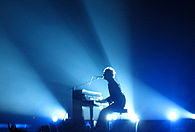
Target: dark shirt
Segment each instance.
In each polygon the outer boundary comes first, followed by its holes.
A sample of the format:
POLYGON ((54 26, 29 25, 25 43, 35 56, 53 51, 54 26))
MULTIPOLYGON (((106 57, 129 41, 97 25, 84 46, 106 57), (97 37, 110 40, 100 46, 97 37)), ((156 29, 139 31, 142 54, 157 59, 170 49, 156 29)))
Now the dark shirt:
POLYGON ((112 101, 116 102, 120 102, 122 97, 120 97, 124 95, 122 93, 120 87, 118 83, 115 83, 117 82, 113 79, 114 80, 109 81, 108 86, 108 88, 110 95, 107 99, 108 102, 112 102, 112 101))

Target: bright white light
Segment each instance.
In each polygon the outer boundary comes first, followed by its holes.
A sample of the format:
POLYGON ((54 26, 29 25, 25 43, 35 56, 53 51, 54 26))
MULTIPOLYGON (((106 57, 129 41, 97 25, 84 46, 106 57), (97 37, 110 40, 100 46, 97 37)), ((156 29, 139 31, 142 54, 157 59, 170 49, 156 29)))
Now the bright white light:
POLYGON ((112 120, 116 120, 118 117, 118 115, 116 114, 112 114, 112 120))
POLYGON ((168 116, 169 120, 173 121, 177 120, 178 116, 177 118, 177 113, 175 112, 170 112, 168 116))
POLYGON ((58 117, 57 116, 53 116, 53 119, 52 117, 53 122, 57 122, 58 121, 58 117))
POLYGON ((113 114, 108 114, 107 116, 107 120, 117 120, 119 115, 120 114, 115 113, 111 113, 113 114))
POLYGON ((103 108, 103 106, 99 106, 99 109, 102 110, 103 108))
POLYGON ((110 121, 111 119, 112 121, 112 114, 108 114, 106 118, 106 119, 110 121))
POLYGON ((64 120, 68 119, 68 114, 64 112, 63 113, 59 113, 53 116, 52 118, 53 122, 57 122, 59 120, 64 120))
POLYGON ((191 114, 191 118, 194 119, 195 119, 195 114, 191 114))
POLYGON ((135 114, 133 114, 130 119, 132 122, 138 122, 139 120, 138 116, 135 114))
POLYGON ((133 113, 128 113, 124 115, 126 116, 126 117, 132 121, 130 122, 139 122, 139 119, 137 115, 133 113))
POLYGON ((64 119, 68 119, 68 115, 67 112, 64 119))
POLYGON ((59 119, 64 120, 68 119, 68 114, 64 112, 60 113, 59 112, 58 117, 59 119))
POLYGON ((68 115, 64 110, 60 109, 57 109, 52 113, 51 117, 52 115, 52 119, 55 123, 56 121, 54 120, 64 120, 68 119, 68 115))
POLYGON ((63 119, 65 118, 65 114, 67 113, 59 113, 59 114, 58 118, 62 120, 63 119))

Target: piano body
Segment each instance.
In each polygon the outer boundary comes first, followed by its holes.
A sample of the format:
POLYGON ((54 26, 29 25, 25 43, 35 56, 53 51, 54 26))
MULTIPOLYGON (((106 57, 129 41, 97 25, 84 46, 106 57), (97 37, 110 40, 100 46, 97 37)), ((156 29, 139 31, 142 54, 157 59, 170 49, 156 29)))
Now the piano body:
POLYGON ((94 101, 101 100, 103 98, 101 93, 97 92, 90 91, 83 89, 81 90, 72 90, 72 104, 73 112, 72 116, 74 123, 76 123, 78 125, 84 125, 83 108, 82 110, 83 105, 85 107, 89 107, 90 109, 90 124, 92 128, 93 126, 93 107, 99 107, 99 105, 94 101))

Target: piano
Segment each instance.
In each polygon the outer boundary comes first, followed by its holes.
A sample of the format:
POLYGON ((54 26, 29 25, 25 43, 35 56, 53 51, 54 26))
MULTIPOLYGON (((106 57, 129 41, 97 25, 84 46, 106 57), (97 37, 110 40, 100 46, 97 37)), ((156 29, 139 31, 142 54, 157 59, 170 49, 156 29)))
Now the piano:
POLYGON ((72 98, 73 114, 73 119, 74 123, 78 124, 79 125, 84 125, 84 119, 83 115, 82 106, 89 107, 90 109, 90 123, 92 129, 94 127, 93 118, 93 107, 99 107, 99 104, 94 101, 102 100, 103 98, 101 93, 87 90, 83 89, 80 90, 72 90, 72 98))

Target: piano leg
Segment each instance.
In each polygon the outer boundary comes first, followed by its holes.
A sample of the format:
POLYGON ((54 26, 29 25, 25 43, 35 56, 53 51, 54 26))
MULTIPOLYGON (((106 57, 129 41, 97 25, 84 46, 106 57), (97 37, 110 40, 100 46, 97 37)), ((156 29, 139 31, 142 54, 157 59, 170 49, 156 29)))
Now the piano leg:
POLYGON ((93 106, 90 106, 90 122, 91 128, 94 128, 93 115, 93 106))

